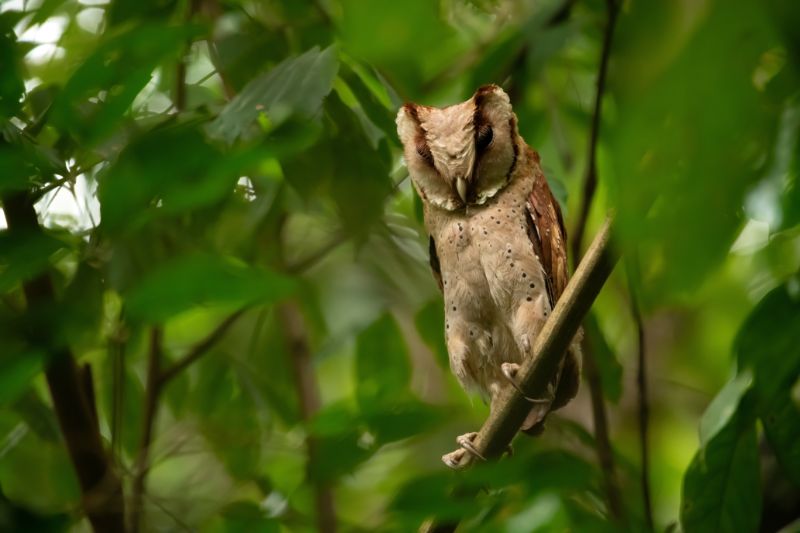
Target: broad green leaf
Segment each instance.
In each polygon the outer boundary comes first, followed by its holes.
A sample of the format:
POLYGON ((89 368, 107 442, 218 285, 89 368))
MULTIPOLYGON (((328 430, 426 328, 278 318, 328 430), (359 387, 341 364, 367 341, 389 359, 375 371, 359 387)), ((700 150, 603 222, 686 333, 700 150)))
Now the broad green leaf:
POLYGON ((437 3, 424 0, 409 0, 402 2, 383 3, 378 11, 372 4, 354 0, 344 0, 341 5, 341 15, 336 21, 338 32, 348 52, 385 72, 392 72, 392 83, 404 87, 406 93, 419 93, 419 87, 426 76, 426 71, 444 68, 447 61, 455 59, 460 49, 455 32, 445 21, 437 3))
POLYGON ((13 12, 0 13, 0 65, 3 65, 2 74, 0 78, 0 125, 8 118, 16 114, 20 107, 20 103, 24 90, 24 85, 22 77, 22 68, 16 45, 16 37, 13 30, 16 20, 13 12))
POLYGON ((756 427, 750 399, 746 392, 749 379, 740 377, 730 383, 713 401, 701 426, 701 447, 684 475, 680 519, 684 531, 688 533, 709 531, 728 532, 754 532, 758 530, 761 508, 759 461, 756 427))
POLYGON ((187 40, 201 33, 201 29, 195 26, 170 26, 158 23, 148 23, 134 26, 121 33, 117 32, 103 41, 91 55, 77 68, 58 95, 51 113, 51 122, 63 131, 67 131, 89 144, 102 140, 119 127, 121 118, 128 112, 135 97, 150 80, 153 71, 161 62, 169 58, 175 58, 186 45, 187 40))
POLYGON ((205 139, 194 124, 159 127, 133 140, 121 154, 117 162, 104 173, 99 192, 103 228, 115 233, 135 229, 157 214, 173 215, 210 206, 232 193, 238 178, 263 160, 260 149, 243 150, 224 154, 205 139), (177 158, 175 154, 186 154, 177 158))
POLYGON ((333 92, 327 100, 326 109, 336 133, 330 143, 333 154, 334 172, 330 193, 337 205, 339 214, 346 229, 355 234, 363 234, 382 216, 384 200, 391 191, 391 182, 389 178, 391 156, 385 141, 380 142, 377 150, 368 149, 368 140, 354 112, 343 103, 337 94, 333 92))
POLYGON ((592 354, 599 372, 604 395, 612 402, 616 404, 619 400, 622 392, 622 379, 623 369, 608 343, 603 332, 600 328, 594 313, 590 313, 587 317, 584 323, 586 330, 586 340, 591 344, 592 354))
POLYGON ((777 398, 759 412, 767 438, 778 460, 781 469, 796 485, 800 486, 800 438, 800 406, 788 395, 777 398))
POLYGON ((107 17, 108 23, 113 26, 135 20, 140 23, 147 20, 156 21, 164 20, 169 18, 179 4, 178 0, 116 0, 109 5, 107 17))
POLYGON ((396 133, 395 117, 395 113, 383 104, 379 98, 372 89, 370 89, 358 73, 346 63, 341 63, 340 67, 339 76, 343 79, 358 101, 361 107, 368 118, 374 124, 385 134, 387 139, 394 144, 398 144, 396 133))
POLYGON ((445 342, 444 329, 444 305, 441 298, 436 298, 424 306, 415 316, 415 324, 420 336, 431 350, 436 358, 437 363, 444 368, 449 368, 449 356, 445 342))
POLYGON ((9 434, 1 437, 4 444, 0 456, 0 484, 3 494, 10 500, 25 507, 49 513, 66 509, 80 498, 79 486, 65 448, 62 441, 49 441, 40 439, 36 434, 28 429, 24 422, 20 422, 9 434))
POLYGON ((740 403, 751 388, 753 380, 750 372, 742 372, 727 383, 714 398, 705 411, 700 422, 699 434, 701 447, 704 447, 737 416, 740 403))
POLYGON ((618 209, 618 227, 623 242, 638 244, 643 253, 645 298, 694 289, 725 257, 743 221, 741 208, 746 191, 765 173, 779 124, 780 101, 789 96, 759 89, 752 74, 764 53, 775 46, 775 32, 765 12, 765 4, 739 0, 716 2, 699 11, 675 2, 634 3, 620 18, 614 40, 613 73, 609 78, 609 90, 618 112, 601 131, 609 146, 609 184, 611 188, 611 204, 618 209), (719 62, 731 49, 737 49, 737 62, 719 62), (681 33, 682 39, 666 40, 665 36, 681 33), (684 92, 691 85, 691 95, 684 92))
POLYGON ((315 415, 308 425, 308 439, 313 440, 316 460, 307 465, 310 479, 326 482, 331 482, 353 472, 360 465, 372 456, 375 451, 374 443, 366 437, 364 425, 350 405, 342 401, 325 407, 315 415))
POLYGON ((213 533, 247 533, 255 531, 266 533, 279 533, 281 529, 278 522, 274 519, 267 516, 266 510, 256 503, 248 501, 237 501, 225 506, 221 511, 219 517, 214 520, 208 530, 213 533))
POLYGON ((384 403, 407 395, 411 372, 405 341, 393 317, 387 312, 359 335, 357 340, 356 371, 358 399, 361 404, 367 406, 374 402, 384 403))
POLYGON ((736 339, 735 348, 740 369, 752 369, 756 394, 760 402, 767 404, 779 397, 788 397, 790 389, 800 372, 800 297, 794 289, 790 289, 790 283, 776 288, 764 297, 751 313, 741 328, 736 339))
POLYGON ((34 377, 42 371, 44 355, 43 353, 9 353, 4 351, 0 359, 0 405, 4 405, 17 399, 29 386, 34 377))
POLYGON ((46 270, 51 263, 53 256, 67 246, 64 242, 46 233, 37 231, 31 233, 14 231, 16 232, 0 232, 0 292, 5 292, 18 283, 30 279, 46 270))
POLYGON ((172 316, 198 305, 216 305, 241 306, 278 301, 291 293, 294 284, 289 279, 268 271, 246 266, 228 258, 205 255, 191 255, 178 258, 156 269, 127 293, 126 303, 131 316, 150 322, 161 322, 172 316))
POLYGON ((260 115, 264 115, 272 127, 279 125, 293 115, 306 119, 310 119, 317 115, 323 100, 330 92, 338 67, 335 49, 331 47, 321 51, 316 47, 297 57, 287 59, 268 72, 259 76, 246 85, 238 95, 222 110, 217 118, 209 127, 210 134, 224 139, 231 143, 238 138, 243 136, 254 127, 260 115))
POLYGON ((224 74, 225 82, 239 93, 252 80, 255 73, 262 72, 269 65, 273 65, 285 58, 290 54, 286 36, 280 32, 271 31, 253 19, 244 15, 235 15, 230 12, 227 23, 231 25, 231 29, 215 38, 215 44, 219 57, 218 63, 220 69, 224 74))
POLYGON ((740 368, 753 373, 753 391, 756 398, 758 415, 763 422, 767 437, 782 467, 793 480, 800 484, 800 450, 797 445, 800 434, 800 409, 790 398, 800 372, 800 300, 792 281, 769 292, 758 304, 742 326, 736 340, 736 350, 740 368))

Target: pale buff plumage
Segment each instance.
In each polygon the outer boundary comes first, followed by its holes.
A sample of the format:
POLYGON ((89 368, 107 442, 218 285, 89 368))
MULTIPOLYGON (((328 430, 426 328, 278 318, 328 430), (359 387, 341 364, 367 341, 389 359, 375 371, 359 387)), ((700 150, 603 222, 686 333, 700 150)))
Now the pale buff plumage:
MULTIPOLYGON (((503 363, 520 364, 530 353, 530 347, 567 282, 565 234, 558 205, 551 195, 539 164, 539 159, 519 135, 514 114, 507 95, 498 86, 484 86, 468 101, 441 109, 409 103, 398 112, 398 132, 404 146, 406 163, 415 187, 423 201, 426 226, 431 237, 431 264, 444 293, 446 329, 445 334, 452 370, 465 389, 477 391, 491 403, 508 380, 501 370, 503 363)), ((577 338, 568 352, 560 379, 554 381, 549 402, 533 406, 523 430, 539 425, 549 410, 565 405, 576 393, 579 381, 580 353, 577 338)))

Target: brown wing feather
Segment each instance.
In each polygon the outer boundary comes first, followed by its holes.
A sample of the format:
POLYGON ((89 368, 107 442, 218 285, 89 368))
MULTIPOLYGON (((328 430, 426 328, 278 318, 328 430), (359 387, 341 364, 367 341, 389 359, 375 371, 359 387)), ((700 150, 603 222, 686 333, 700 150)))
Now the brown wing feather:
POLYGON ((531 149, 530 157, 533 162, 534 172, 534 179, 533 186, 528 199, 529 236, 543 267, 550 297, 551 307, 559 299, 569 280, 566 251, 566 233, 560 208, 552 194, 539 164, 539 155, 531 149))

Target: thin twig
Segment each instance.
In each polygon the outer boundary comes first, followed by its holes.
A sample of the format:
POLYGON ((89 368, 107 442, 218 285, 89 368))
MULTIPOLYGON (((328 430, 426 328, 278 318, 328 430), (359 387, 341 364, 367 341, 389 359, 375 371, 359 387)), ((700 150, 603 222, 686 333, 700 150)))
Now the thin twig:
POLYGON ((162 387, 167 383, 209 351, 209 349, 218 342, 235 322, 245 311, 244 307, 234 312, 228 316, 208 335, 191 348, 182 358, 161 373, 159 379, 159 383, 162 387))
MULTIPOLYGON (((623 523, 625 518, 623 509, 621 492, 615 470, 613 448, 611 444, 603 390, 594 354, 590 342, 584 342, 584 367, 591 399, 593 424, 596 451, 603 475, 606 498, 610 514, 616 522, 623 523)), ((590 207, 595 193, 597 182, 596 152, 598 143, 606 76, 617 12, 615 0, 607 0, 608 18, 603 40, 594 105, 589 137, 586 174, 578 221, 572 239, 572 253, 573 261, 579 261, 582 241, 585 232, 590 207)))
POLYGON ((578 220, 572 239, 572 257, 575 262, 579 261, 581 247, 586 228, 589 212, 597 184, 597 161, 596 152, 600 129, 603 97, 605 91, 607 68, 609 60, 614 30, 618 12, 615 0, 606 0, 608 11, 608 18, 602 46, 600 65, 598 70, 597 87, 591 124, 588 150, 587 167, 584 183, 582 201, 579 210, 578 220))
POLYGON ((143 412, 143 420, 132 485, 130 517, 130 533, 138 533, 143 522, 143 510, 142 505, 145 489, 146 478, 149 471, 149 455, 152 443, 153 431, 156 420, 160 390, 160 382, 159 377, 162 352, 162 343, 163 333, 160 327, 155 327, 151 330, 143 412))
POLYGON ((631 314, 637 329, 637 370, 638 412, 640 451, 640 483, 642 494, 645 519, 649 531, 654 531, 654 525, 649 478, 649 447, 648 443, 649 421, 649 401, 647 385, 647 379, 645 333, 644 325, 635 288, 639 277, 638 265, 635 250, 626 262, 630 300, 631 314))
POLYGON ((584 374, 588 382, 591 401, 595 445, 602 472, 605 492, 611 517, 618 523, 624 522, 624 517, 621 492, 617 480, 612 447, 610 441, 606 409, 602 385, 594 353, 590 342, 583 342, 583 360, 584 374))
MULTIPOLYGON (((319 409, 321 405, 320 398, 311 356, 305 322, 300 311, 292 301, 279 305, 278 315, 285 333, 289 355, 299 399, 301 415, 305 422, 310 421, 319 409)), ((336 520, 332 487, 326 482, 316 479, 314 483, 315 498, 317 514, 317 529, 323 533, 333 533, 336 529, 336 520)), ((308 476, 311 477, 311 470, 318 460, 318 444, 315 438, 309 434, 306 441, 308 457, 308 476)))
MULTIPOLYGON (((497 408, 492 411, 472 443, 479 454, 489 460, 495 460, 503 454, 519 430, 530 410, 530 402, 525 398, 540 398, 546 395, 547 388, 558 371, 565 353, 585 316, 605 283, 618 259, 618 255, 610 244, 612 219, 608 219, 589 248, 550 316, 545 323, 532 348, 532 356, 525 361, 518 374, 521 393, 511 387, 506 388, 498 399, 497 408)), ((426 532, 454 531, 458 524, 452 522, 438 524, 429 520, 419 531, 426 532)), ((465 454, 460 467, 467 467, 474 459, 472 454, 465 454)))

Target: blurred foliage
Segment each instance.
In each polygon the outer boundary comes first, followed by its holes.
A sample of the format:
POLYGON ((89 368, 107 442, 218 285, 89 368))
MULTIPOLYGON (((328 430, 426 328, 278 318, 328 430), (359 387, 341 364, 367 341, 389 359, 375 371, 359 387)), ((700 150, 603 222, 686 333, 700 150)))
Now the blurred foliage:
MULTIPOLYGON (((511 95, 522 135, 537 151, 571 228, 580 197, 607 4, 598 0, 412 0, 380 3, 351 0, 5 0, 0 3, 0 194, 24 193, 35 199, 43 235, 0 229, 0 531, 86 531, 76 477, 63 445, 42 373, 50 354, 67 347, 93 369, 101 433, 127 486, 131 485, 144 417, 148 339, 154 326, 163 330, 163 369, 202 347, 201 356, 162 386, 143 513, 148 531, 314 531, 317 489, 332 490, 337 523, 342 531, 411 531, 427 517, 462 518, 468 531, 613 531, 596 454, 587 392, 552 419, 541 439, 518 439, 514 456, 455 476, 438 461, 459 434, 479 428, 488 410, 462 392, 447 369, 442 302, 427 266, 427 241, 394 130, 394 114, 404 99, 442 106, 468 98, 480 83, 501 83, 511 95), (290 298, 301 311, 312 364, 304 367, 275 310, 290 298), (21 285, 43 272, 52 277, 58 298, 51 308, 27 308, 21 285), (209 334, 240 308, 245 312, 204 346, 209 334), (482 488, 477 500, 464 498, 456 487, 482 488)), ((610 61, 599 149, 599 186, 587 236, 610 208, 617 209, 620 249, 639 265, 632 285, 645 317, 651 405, 651 470, 656 530, 678 527, 685 531, 774 531, 799 518, 800 478, 800 4, 791 0, 621 1, 610 61)), ((646 530, 639 479, 635 333, 625 272, 620 266, 596 303, 585 328, 610 408, 610 428, 629 530, 646 530)))

